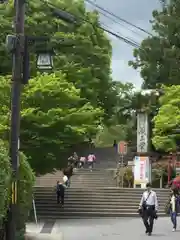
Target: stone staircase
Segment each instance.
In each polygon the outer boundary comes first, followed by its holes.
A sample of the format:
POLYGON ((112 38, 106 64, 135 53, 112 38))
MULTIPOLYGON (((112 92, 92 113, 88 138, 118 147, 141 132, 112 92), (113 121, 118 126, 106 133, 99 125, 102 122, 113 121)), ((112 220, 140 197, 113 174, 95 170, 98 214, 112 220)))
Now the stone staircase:
POLYGON ((83 189, 89 188, 91 189, 95 188, 114 187, 116 186, 116 183, 114 179, 113 181, 114 169, 93 169, 92 173, 89 169, 77 169, 72 177, 71 182, 71 188, 82 188, 83 186, 83 189))
MULTIPOLYGON (((63 209, 56 202, 56 191, 55 186, 57 180, 62 180, 62 174, 59 170, 51 174, 47 174, 36 179, 36 185, 34 192, 35 201, 37 212, 37 216, 39 220, 46 220, 66 218, 78 218, 107 217, 138 217, 137 211, 143 190, 141 189, 117 188, 116 185, 115 180, 113 180, 114 171, 117 165, 118 157, 114 148, 109 148, 103 149, 99 148, 92 151, 96 156, 96 160, 95 169, 91 172, 85 165, 85 169, 77 169, 71 179, 71 187, 65 191, 65 204, 63 209)), ((159 202, 159 216, 165 216, 164 209, 169 195, 169 191, 165 189, 156 189, 159 202)), ((89 150, 85 153, 84 151, 83 155, 86 156, 90 153, 89 150)))
MULTIPOLYGON (((66 192, 64 209, 62 208, 56 203, 56 199, 55 190, 51 187, 35 187, 35 200, 37 212, 38 219, 54 219, 67 218, 90 217, 138 217, 137 211, 142 192, 142 189, 136 189, 106 188, 93 189, 71 188, 66 192)), ((159 204, 159 215, 164 217, 164 208, 168 198, 168 190, 158 189, 156 191, 158 196, 159 204)))
MULTIPOLYGON (((96 217, 138 217, 137 210, 143 190, 141 189, 119 188, 115 187, 115 183, 112 177, 113 173, 113 169, 95 169, 91 172, 87 169, 78 169, 72 177, 71 187, 66 191, 64 208, 61 208, 56 202, 56 196, 55 185, 57 180, 61 178, 62 174, 60 172, 56 172, 53 174, 46 175, 38 179, 37 180, 34 193, 38 219, 58 219, 63 218, 96 217)), ((164 216, 164 208, 168 198, 169 194, 168 190, 164 189, 157 189, 156 191, 158 196, 159 204, 159 215, 164 216)))

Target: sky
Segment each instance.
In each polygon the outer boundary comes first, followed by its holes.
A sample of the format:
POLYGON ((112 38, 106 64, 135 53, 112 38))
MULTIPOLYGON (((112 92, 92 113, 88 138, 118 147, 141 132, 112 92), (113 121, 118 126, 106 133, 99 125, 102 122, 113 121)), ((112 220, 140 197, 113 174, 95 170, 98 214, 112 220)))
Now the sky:
MULTIPOLYGON (((152 19, 152 11, 155 9, 160 9, 161 5, 159 0, 90 0, 93 2, 104 8, 118 16, 144 29, 149 32, 151 32, 151 25, 149 21, 152 19)), ((133 59, 133 47, 125 43, 114 37, 110 36, 109 35, 113 49, 112 64, 112 75, 114 80, 119 81, 126 82, 130 82, 134 84, 136 88, 140 88, 142 83, 142 79, 141 78, 138 70, 134 70, 133 68, 128 66, 128 61, 133 59)), ((148 35, 140 31, 135 28, 123 23, 116 19, 117 22, 114 22, 110 19, 102 15, 101 16, 100 22, 108 27, 108 29, 125 37, 130 38, 140 44, 144 38, 148 36, 148 35)), ((87 3, 87 9, 92 10, 96 8, 91 5, 87 3)))

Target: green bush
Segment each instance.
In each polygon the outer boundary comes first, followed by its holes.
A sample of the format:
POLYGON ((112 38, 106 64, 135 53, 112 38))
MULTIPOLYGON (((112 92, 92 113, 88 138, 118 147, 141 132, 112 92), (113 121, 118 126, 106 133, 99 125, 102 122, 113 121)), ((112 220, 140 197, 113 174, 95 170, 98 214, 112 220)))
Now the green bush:
POLYGON ((11 168, 8 153, 8 151, 3 141, 1 139, 0 141, 0 223, 2 223, 3 218, 6 216, 10 193, 11 177, 11 168))
POLYGON ((133 176, 132 168, 131 167, 127 167, 125 170, 124 175, 124 187, 132 188, 133 187, 134 179, 134 174, 133 176))
MULTIPOLYGON (((19 157, 20 167, 19 165, 18 182, 18 191, 17 195, 18 197, 17 201, 19 209, 19 215, 17 223, 17 240, 23 239, 23 237, 25 230, 25 224, 28 218, 28 213, 31 208, 32 202, 32 195, 33 187, 35 179, 35 176, 27 160, 27 159, 23 153, 20 153, 19 157)), ((1 165, 0 172, 0 225, 2 225, 2 220, 6 217, 7 211, 11 196, 11 178, 12 174, 9 156, 8 155, 8 149, 4 142, 0 139, 0 167, 1 165)))
POLYGON ((27 160, 26 156, 22 153, 20 153, 20 161, 19 172, 18 191, 18 202, 19 210, 20 214, 18 223, 17 224, 17 229, 21 231, 25 228, 25 224, 28 219, 28 215, 30 208, 31 210, 32 202, 32 198, 33 188, 35 180, 35 176, 27 160))

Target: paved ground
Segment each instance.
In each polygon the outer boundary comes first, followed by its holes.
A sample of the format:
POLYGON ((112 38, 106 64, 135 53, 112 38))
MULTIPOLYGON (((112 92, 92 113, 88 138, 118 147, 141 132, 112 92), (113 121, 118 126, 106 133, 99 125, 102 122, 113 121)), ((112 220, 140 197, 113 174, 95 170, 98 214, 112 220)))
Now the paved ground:
MULTIPOLYGON (((104 219, 68 219, 56 221, 55 223, 50 222, 45 224, 41 223, 36 226, 33 224, 27 224, 27 230, 29 231, 45 233, 58 234, 64 240, 85 240, 83 239, 90 240, 118 240, 123 237, 127 240, 144 240, 145 238, 149 238, 149 236, 146 236, 144 232, 144 228, 142 224, 141 219, 136 218, 132 219, 128 218, 116 218, 110 219, 104 219)), ((165 240, 169 240, 173 237, 173 240, 179 240, 180 236, 180 226, 176 232, 172 232, 172 226, 169 218, 159 218, 155 223, 153 236, 151 236, 154 240, 161 239, 165 240)))

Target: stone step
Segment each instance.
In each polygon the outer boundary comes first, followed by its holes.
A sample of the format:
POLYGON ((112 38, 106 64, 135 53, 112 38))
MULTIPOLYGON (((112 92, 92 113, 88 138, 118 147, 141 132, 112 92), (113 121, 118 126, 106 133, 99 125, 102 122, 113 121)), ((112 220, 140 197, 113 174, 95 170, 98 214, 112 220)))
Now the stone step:
MULTIPOLYGON (((124 213, 130 214, 131 213, 136 213, 137 216, 138 214, 138 209, 136 208, 132 209, 124 208, 125 209, 120 208, 114 209, 104 208, 100 209, 94 208, 84 208, 86 207, 78 208, 70 208, 66 207, 62 208, 56 206, 56 208, 48 207, 46 210, 42 208, 38 208, 37 210, 37 214, 41 214, 39 215, 45 214, 50 215, 50 214, 58 216, 62 213, 76 213, 91 212, 92 214, 95 213, 104 213, 108 214, 117 213, 121 214, 124 213)), ((161 208, 160 213, 163 213, 163 209, 162 210, 161 208)))
MULTIPOLYGON (((97 201, 117 201, 132 202, 136 202, 140 201, 141 197, 129 198, 125 196, 123 197, 119 196, 115 197, 109 196, 86 196, 80 195, 82 196, 76 195, 69 195, 65 194, 65 199, 72 199, 73 201, 82 199, 82 201, 84 201, 88 200, 88 199, 92 201, 92 200, 97 201)), ((42 199, 43 196, 43 199, 50 199, 56 197, 56 193, 52 194, 46 195, 40 194, 42 195, 34 195, 34 198, 37 199, 42 199)), ((166 201, 168 200, 168 196, 159 196, 158 199, 158 201, 166 201)))
POLYGON ((113 181, 114 178, 110 176, 99 177, 97 176, 98 177, 88 176, 82 176, 84 177, 80 176, 82 177, 76 176, 78 177, 72 177, 71 179, 72 183, 74 181, 78 181, 83 180, 92 182, 90 181, 94 182, 95 181, 104 181, 109 180, 113 181))
MULTIPOLYGON (((99 218, 127 218, 135 218, 140 217, 136 214, 138 213, 128 213, 130 214, 122 213, 112 213, 114 214, 99 213, 97 212, 92 214, 91 212, 85 212, 81 213, 78 213, 80 214, 74 213, 70 214, 68 213, 59 215, 59 216, 46 215, 40 214, 38 216, 38 221, 45 221, 46 219, 50 220, 67 219, 85 219, 94 218, 92 219, 99 218)), ((167 217, 167 215, 163 213, 159 213, 158 216, 161 217, 167 217)))
MULTIPOLYGON (((88 195, 86 196, 101 196, 108 197, 108 195, 111 195, 111 197, 116 196, 130 198, 138 197, 139 199, 142 195, 142 193, 140 194, 133 193, 131 194, 127 194, 118 192, 106 191, 102 192, 102 191, 97 192, 93 191, 85 191, 87 190, 81 191, 73 191, 68 189, 66 193, 68 195, 75 195, 73 194, 77 195, 82 196, 88 195)), ((53 190, 49 191, 34 191, 34 194, 49 194, 56 193, 56 189, 54 188, 53 190)), ((168 194, 158 194, 157 192, 157 195, 158 197, 163 196, 163 197, 165 196, 166 197, 170 195, 168 194)), ((95 190, 97 190, 96 188, 95 190)))
MULTIPOLYGON (((73 201, 78 200, 80 200, 85 201, 89 199, 91 201, 111 201, 130 202, 136 202, 140 201, 141 197, 135 196, 137 197, 132 198, 125 196, 118 195, 116 196, 108 196, 98 195, 100 196, 94 195, 88 195, 68 194, 65 193, 65 199, 70 200, 72 199, 73 201)), ((36 199, 42 199, 42 196, 45 199, 50 199, 56 197, 56 193, 51 193, 53 194, 35 194, 34 197, 36 199)), ((169 199, 169 197, 167 196, 159 196, 158 199, 158 201, 164 201, 169 199)))
MULTIPOLYGON (((118 199, 106 199, 100 198, 96 199, 82 198, 83 199, 76 197, 78 198, 71 198, 65 197, 65 201, 68 203, 73 204, 87 204, 87 203, 100 205, 101 204, 108 203, 114 205, 118 205, 122 204, 129 205, 139 205, 140 199, 137 199, 133 201, 132 200, 118 199)), ((45 196, 43 200, 43 202, 41 197, 36 197, 35 200, 36 203, 43 203, 50 202, 48 203, 56 202, 56 196, 47 197, 45 196)), ((165 203, 167 202, 167 198, 163 198, 165 199, 158 199, 159 204, 165 203)))
MULTIPOLYGON (((116 192, 126 194, 130 194, 128 195, 135 194, 142 194, 144 190, 145 189, 137 189, 127 188, 111 187, 103 187, 98 189, 98 192, 116 192)), ((69 187, 67 191, 72 192, 70 191, 75 192, 92 192, 92 189, 88 189, 81 187, 73 188, 69 187)), ((55 188, 47 186, 35 186, 34 189, 34 191, 45 191, 43 192, 51 191, 55 188)), ((155 190, 157 194, 169 194, 170 192, 170 190, 166 189, 153 189, 155 190)))
MULTIPOLYGON (((83 219, 87 219, 91 218, 91 219, 108 218, 125 218, 123 217, 132 218, 130 219, 140 217, 136 214, 138 213, 123 214, 125 213, 119 214, 114 214, 114 213, 110 215, 111 214, 101 213, 97 213, 93 214, 86 212, 87 213, 83 213, 85 212, 77 214, 78 213, 71 213, 74 215, 68 214, 61 214, 57 219, 57 216, 46 215, 40 214, 38 216, 38 221, 43 221, 48 219, 48 220, 71 219, 78 219, 76 220, 83 219)), ((167 215, 163 213, 159 213, 158 216, 159 217, 167 217, 167 215)))
MULTIPOLYGON (((95 209, 100 211, 101 210, 108 209, 108 211, 112 210, 115 211, 127 209, 130 211, 137 211, 137 210, 139 206, 138 204, 136 205, 130 205, 126 204, 124 205, 120 204, 115 205, 115 204, 113 205, 109 203, 103 204, 102 205, 98 204, 82 204, 84 205, 78 204, 68 204, 65 200, 65 204, 64 208, 65 210, 70 209, 75 209, 79 211, 82 209, 95 209)), ((56 202, 47 203, 49 202, 45 203, 41 203, 37 204, 36 202, 36 206, 38 209, 38 211, 46 211, 47 205, 48 207, 48 211, 56 211, 60 208, 59 207, 56 202)), ((165 205, 164 204, 160 204, 159 206, 159 210, 163 210, 165 209, 165 205)))
MULTIPOLYGON (((67 192, 69 191, 65 192, 65 196, 71 197, 75 197, 79 196, 79 198, 85 197, 86 198, 111 198, 109 199, 117 198, 126 200, 131 199, 140 199, 142 195, 141 194, 133 195, 125 195, 125 194, 106 192, 108 193, 92 193, 94 192, 89 193, 85 192, 86 193, 80 192, 67 192)), ((52 196, 56 195, 56 190, 49 192, 36 192, 35 191, 34 196, 52 196)), ((158 199, 163 198, 167 198, 170 196, 168 195, 162 195, 160 194, 156 196, 158 196, 158 199)))
MULTIPOLYGON (((106 189, 114 191, 114 189, 116 189, 121 192, 141 192, 141 193, 146 189, 134 188, 127 188, 115 187, 107 188, 109 187, 105 187, 103 188, 102 189, 102 190, 106 190, 106 189)), ((156 189, 154 188, 153 190, 157 192, 163 192, 161 193, 165 192, 168 193, 166 192, 170 193, 170 190, 169 189, 165 189, 161 188, 163 189, 158 188, 156 189)), ((35 186, 34 189, 52 189, 52 187, 48 187, 47 185, 47 187, 41 186, 35 186)), ((77 188, 78 191, 78 189, 81 190, 84 188, 77 188)))

